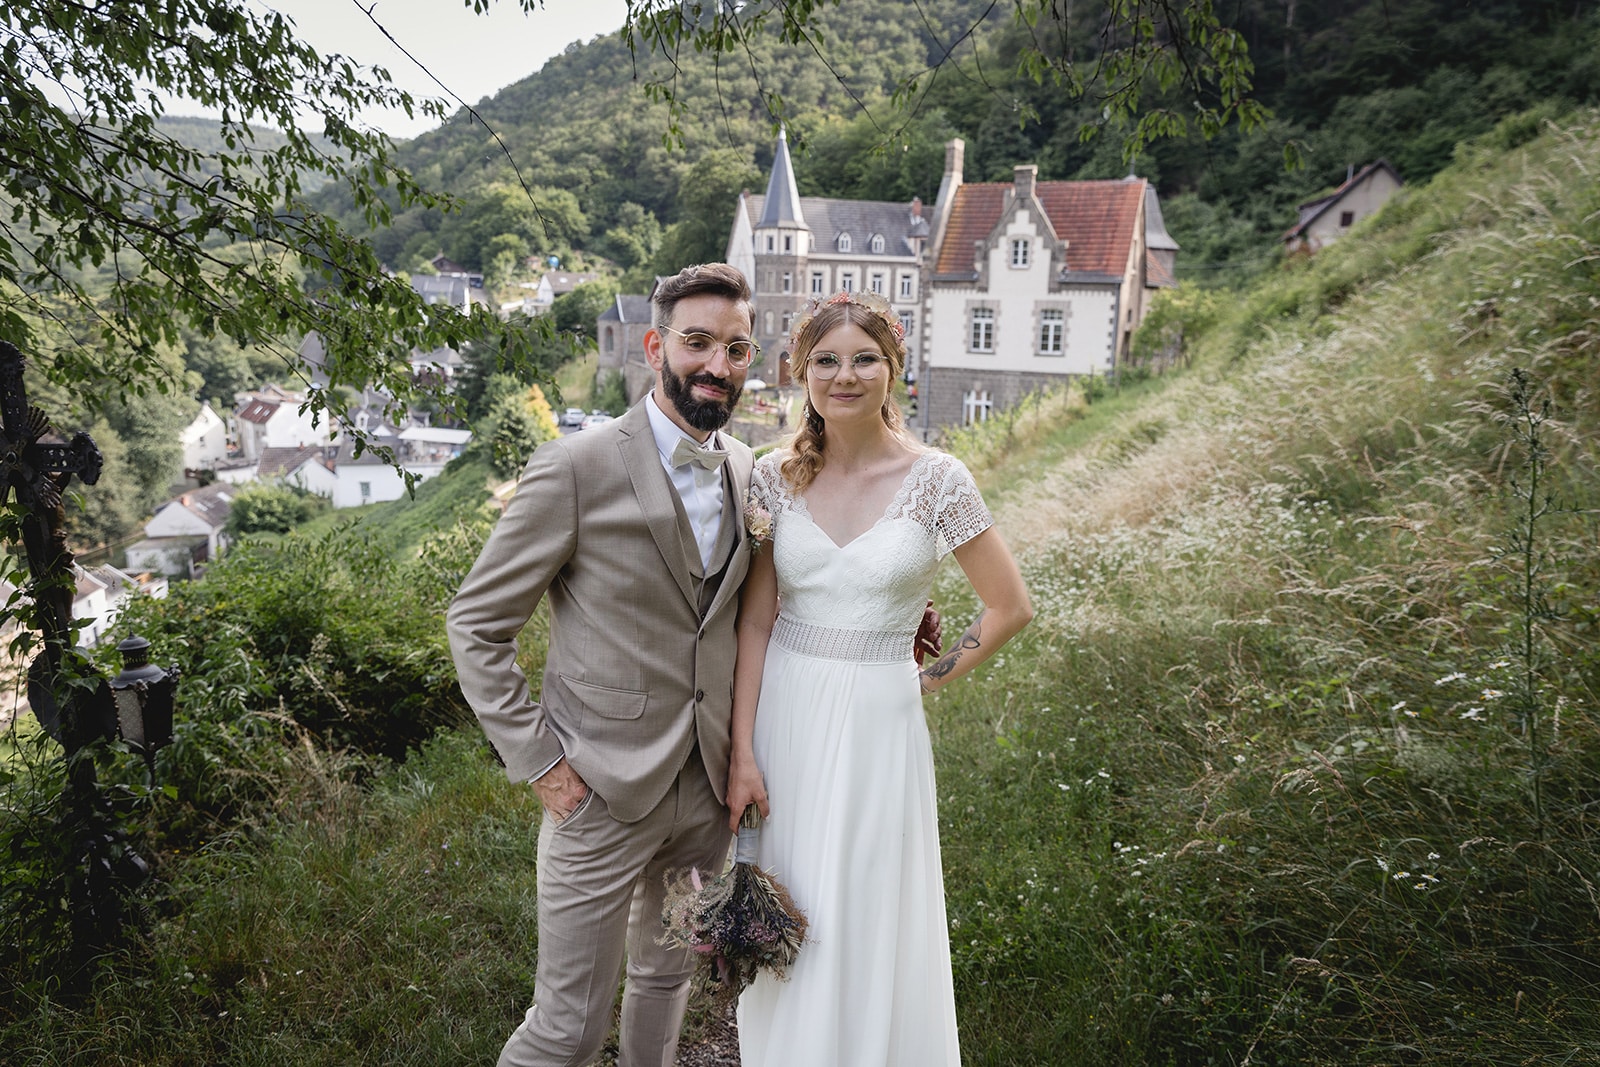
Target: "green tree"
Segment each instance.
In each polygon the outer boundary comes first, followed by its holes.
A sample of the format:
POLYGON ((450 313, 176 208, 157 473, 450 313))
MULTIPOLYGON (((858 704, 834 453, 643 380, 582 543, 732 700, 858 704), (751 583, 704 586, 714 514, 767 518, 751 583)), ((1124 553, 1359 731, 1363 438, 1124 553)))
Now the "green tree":
POLYGON ((758 187, 762 178, 749 153, 739 149, 719 149, 706 154, 689 169, 679 187, 679 220, 668 229, 654 261, 655 274, 670 274, 690 264, 723 260, 739 194, 743 189, 758 187))
POLYGON ((596 379, 591 401, 593 409, 603 411, 614 416, 621 415, 629 407, 625 375, 616 369, 601 368, 596 373, 596 379))
POLYGON ((275 483, 251 483, 241 487, 232 497, 228 521, 228 531, 235 536, 257 533, 286 533, 331 506, 325 498, 295 486, 275 483))
MULTIPOLYGON (((519 389, 552 380, 555 370, 581 354, 572 338, 559 335, 550 316, 542 316, 524 327, 526 342, 509 351, 491 339, 471 346, 462 352, 463 366, 453 382, 453 392, 460 414, 470 422, 483 418, 498 396, 494 383, 498 378, 511 382, 519 389)), ((521 313, 511 317, 521 319, 521 313)))
POLYGON ((563 333, 585 338, 591 343, 595 335, 596 320, 614 301, 616 289, 613 283, 602 280, 580 284, 568 293, 556 298, 551 305, 551 315, 557 329, 563 333))
POLYGON ((619 206, 615 223, 606 230, 596 245, 598 250, 613 259, 626 270, 635 268, 648 263, 660 247, 664 231, 655 215, 635 202, 627 201, 619 206))
POLYGON ((559 430, 553 413, 540 387, 535 385, 519 392, 502 396, 491 406, 486 420, 491 464, 498 475, 504 478, 514 477, 522 468, 533 451, 541 444, 558 436, 559 430))
MULTIPOLYGON (((311 188, 336 188, 369 227, 386 224, 396 206, 445 204, 396 165, 392 143, 357 117, 368 106, 398 107, 443 117, 443 108, 395 89, 384 70, 358 68, 342 57, 324 57, 298 39, 289 20, 269 10, 233 0, 133 0, 108 6, 20 0, 0 8, 0 152, 6 223, 0 230, 0 332, 28 353, 55 326, 61 300, 73 306, 95 343, 64 347, 42 370, 54 380, 81 386, 89 397, 178 386, 159 351, 187 325, 203 337, 225 336, 238 346, 264 346, 291 367, 300 361, 284 339, 317 330, 334 356, 335 379, 379 386, 403 402, 416 394, 406 355, 504 331, 487 309, 468 315, 423 303, 404 281, 387 274, 369 242, 307 202, 311 188), (160 124, 161 104, 140 86, 151 86, 222 113, 211 148, 193 148, 160 124), (309 100, 319 128, 315 137, 300 125, 309 100)), ((338 409, 338 394, 321 386, 310 390, 313 407, 338 409)))

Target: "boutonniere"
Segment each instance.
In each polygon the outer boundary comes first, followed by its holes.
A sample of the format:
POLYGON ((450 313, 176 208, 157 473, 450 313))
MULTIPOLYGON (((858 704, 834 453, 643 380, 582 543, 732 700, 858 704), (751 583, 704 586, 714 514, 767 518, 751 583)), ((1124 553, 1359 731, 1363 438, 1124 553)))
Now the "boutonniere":
POLYGON ((758 554, 772 534, 773 520, 771 513, 752 498, 745 503, 744 516, 747 533, 751 541, 751 551, 758 554))

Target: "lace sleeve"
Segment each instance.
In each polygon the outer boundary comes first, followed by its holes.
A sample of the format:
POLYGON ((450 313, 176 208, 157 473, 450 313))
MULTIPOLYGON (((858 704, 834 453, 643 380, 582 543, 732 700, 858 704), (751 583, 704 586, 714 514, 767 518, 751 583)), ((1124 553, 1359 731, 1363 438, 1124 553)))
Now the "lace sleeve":
POLYGON ((749 506, 763 508, 770 515, 774 515, 778 512, 782 482, 782 478, 777 451, 766 455, 757 460, 752 470, 748 501, 749 506))
POLYGON ((961 461, 953 457, 943 457, 946 461, 940 478, 935 513, 935 529, 938 552, 940 559, 995 524, 970 473, 961 461))

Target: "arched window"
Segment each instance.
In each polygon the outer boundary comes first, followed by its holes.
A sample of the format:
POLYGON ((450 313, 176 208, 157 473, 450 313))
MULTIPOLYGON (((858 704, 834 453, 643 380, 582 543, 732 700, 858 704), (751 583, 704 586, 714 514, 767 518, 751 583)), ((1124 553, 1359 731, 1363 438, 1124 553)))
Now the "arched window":
POLYGON ((882 254, 885 249, 885 242, 884 237, 880 234, 874 234, 870 240, 870 251, 874 254, 882 254))
POLYGON ((842 253, 847 253, 851 251, 851 239, 849 233, 841 233, 837 240, 837 250, 842 253))

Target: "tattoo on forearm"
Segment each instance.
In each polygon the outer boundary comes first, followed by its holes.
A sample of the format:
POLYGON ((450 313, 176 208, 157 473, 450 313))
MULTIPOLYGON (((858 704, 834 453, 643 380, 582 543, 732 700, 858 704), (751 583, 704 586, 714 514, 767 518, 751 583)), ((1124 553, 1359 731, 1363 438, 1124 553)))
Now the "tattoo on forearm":
POLYGON ((964 653, 981 648, 982 624, 986 612, 981 612, 963 635, 955 648, 926 669, 925 673, 934 678, 944 678, 952 672, 960 661, 964 653))

